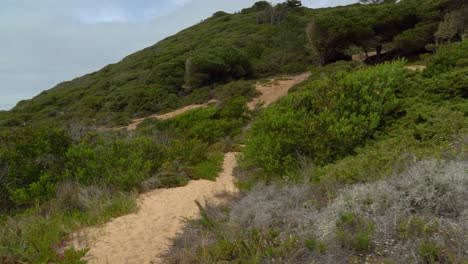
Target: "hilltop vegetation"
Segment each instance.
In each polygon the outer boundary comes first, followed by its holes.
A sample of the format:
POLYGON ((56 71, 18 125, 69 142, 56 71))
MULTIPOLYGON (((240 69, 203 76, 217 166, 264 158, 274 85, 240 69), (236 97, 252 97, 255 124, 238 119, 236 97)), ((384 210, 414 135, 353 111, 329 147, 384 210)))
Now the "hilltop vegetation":
POLYGON ((62 84, 28 101, 20 102, 11 112, 0 112, 0 260, 6 263, 29 262, 72 263, 83 254, 72 249, 57 253, 65 236, 80 227, 101 223, 135 209, 134 194, 151 189, 184 185, 191 179, 214 179, 219 171, 223 153, 236 149, 243 143, 241 165, 237 170, 241 195, 232 198, 230 207, 207 205, 200 220, 190 222, 167 256, 169 262, 180 263, 228 261, 238 263, 303 262, 361 263, 367 257, 378 262, 399 263, 463 263, 466 259, 467 208, 463 198, 467 196, 466 161, 468 55, 466 3, 460 0, 405 0, 312 10, 301 6, 300 1, 291 0, 274 6, 263 0, 235 14, 219 12, 202 22, 99 71, 62 84), (254 82, 264 77, 284 73, 296 73, 311 70, 312 76, 279 102, 264 110, 249 111, 245 104, 255 95, 254 82), (100 131, 91 127, 129 124, 132 118, 171 110, 192 103, 203 103, 214 97, 218 103, 166 120, 145 119, 135 131, 100 131), (406 70, 407 58, 428 66, 423 72, 406 70), (376 52, 363 62, 349 62, 352 54, 376 52))
POLYGON ((267 8, 272 8, 269 4, 265 5, 260 3, 239 13, 233 14, 218 12, 202 22, 165 39, 153 46, 131 55, 116 64, 110 65, 97 72, 60 84, 51 90, 45 91, 32 100, 20 102, 12 111, 12 118, 6 123, 16 125, 26 122, 36 122, 47 119, 86 121, 92 124, 120 125, 128 123, 131 118, 168 111, 193 103, 201 103, 208 100, 219 85, 236 79, 264 77, 281 73, 291 73, 304 71, 311 60, 305 46, 306 42, 304 31, 309 11, 305 8, 280 6, 271 21, 263 15, 267 8))
POLYGON ((126 125, 133 118, 172 110, 188 104, 205 102, 212 97, 219 85, 233 80, 257 78, 283 73, 294 73, 304 71, 308 65, 318 62, 323 64, 342 59, 349 59, 353 52, 376 50, 378 56, 372 61, 378 62, 385 58, 424 52, 427 44, 432 43, 439 24, 445 18, 446 23, 441 25, 440 32, 454 32, 439 37, 441 43, 462 38, 465 27, 461 26, 448 30, 446 24, 455 24, 451 21, 468 17, 458 14, 451 15, 450 10, 457 10, 462 1, 454 0, 406 0, 396 4, 365 5, 357 4, 349 6, 314 10, 301 6, 300 1, 289 1, 273 6, 267 2, 261 1, 235 14, 230 14, 220 11, 211 17, 152 46, 129 56, 118 63, 106 66, 100 71, 60 84, 51 90, 45 91, 31 100, 20 102, 7 117, 0 117, 3 125, 16 126, 53 119, 97 125, 126 125), (389 51, 384 57, 383 50, 389 51))

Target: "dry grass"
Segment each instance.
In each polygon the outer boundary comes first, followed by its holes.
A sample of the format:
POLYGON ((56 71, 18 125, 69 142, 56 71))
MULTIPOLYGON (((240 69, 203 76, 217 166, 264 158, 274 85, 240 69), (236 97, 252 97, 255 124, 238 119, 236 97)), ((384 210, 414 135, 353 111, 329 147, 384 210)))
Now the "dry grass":
MULTIPOLYGON (((244 196, 231 199, 229 211, 226 206, 220 207, 209 205, 204 206, 204 218, 200 221, 188 223, 186 229, 175 241, 175 246, 166 256, 170 263, 211 263, 226 259, 226 254, 220 260, 221 253, 206 255, 207 250, 226 241, 242 241, 253 244, 248 234, 257 230, 265 237, 272 232, 278 232, 277 242, 283 247, 289 247, 279 256, 266 256, 255 253, 259 263, 288 262, 305 263, 461 263, 468 260, 468 173, 468 161, 462 157, 449 161, 426 160, 413 163, 404 172, 383 180, 365 184, 358 184, 342 189, 337 197, 324 206, 316 201, 320 194, 324 195, 317 186, 297 185, 280 186, 274 185, 258 185, 244 196)), ((255 242, 257 249, 262 249, 273 241, 266 238, 255 242)), ((228 254, 232 261, 246 261, 246 257, 240 253, 236 257, 228 254)))

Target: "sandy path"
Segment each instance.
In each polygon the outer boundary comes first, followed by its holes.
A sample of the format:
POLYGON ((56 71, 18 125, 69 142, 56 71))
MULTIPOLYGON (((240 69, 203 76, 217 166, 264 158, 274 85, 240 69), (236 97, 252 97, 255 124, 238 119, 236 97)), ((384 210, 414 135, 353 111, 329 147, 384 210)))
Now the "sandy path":
POLYGON ((121 129, 125 128, 128 130, 132 130, 136 129, 139 124, 143 122, 146 118, 153 118, 162 120, 169 119, 184 113, 191 110, 199 108, 207 107, 209 104, 218 102, 215 100, 210 100, 209 102, 202 104, 195 104, 184 107, 168 113, 157 115, 153 115, 146 117, 132 120, 132 122, 129 126, 118 128, 121 129))
POLYGON ((83 230, 72 237, 74 247, 79 249, 87 247, 91 249, 83 259, 91 263, 108 263, 112 264, 125 263, 129 264, 158 263, 162 261, 157 257, 169 248, 170 238, 173 238, 183 225, 182 218, 193 218, 199 216, 199 210, 195 203, 196 199, 201 202, 207 199, 213 200, 216 194, 226 191, 231 193, 236 190, 232 173, 237 163, 235 152, 226 153, 223 165, 223 171, 218 177, 216 182, 205 180, 192 181, 186 186, 168 189, 160 189, 141 195, 138 201, 139 210, 135 213, 117 218, 101 227, 89 228, 83 230))
MULTIPOLYGON (((237 164, 235 151, 224 155, 223 170, 215 182, 204 180, 191 181, 185 186, 168 189, 159 189, 141 195, 137 201, 139 210, 135 213, 120 217, 99 227, 86 228, 72 235, 70 245, 78 249, 91 248, 83 259, 91 263, 109 263, 113 264, 124 263, 132 264, 149 263, 160 263, 159 255, 169 249, 171 240, 182 227, 184 218, 194 218, 199 216, 199 210, 194 201, 216 200, 216 194, 224 192, 235 192, 236 190, 232 173, 237 164)), ((276 80, 272 79, 272 83, 263 85, 257 84, 257 88, 261 95, 248 104, 249 109, 254 109, 258 103, 263 102, 266 107, 286 94, 290 88, 308 78, 311 73, 305 73, 298 75, 276 80)), ((167 114, 150 116, 154 118, 167 119, 196 108, 205 107, 212 101, 205 104, 188 106, 167 114)), ((134 129, 145 119, 137 119, 126 129, 134 129)))
POLYGON ((254 109, 258 103, 263 102, 265 107, 276 101, 280 98, 286 95, 291 87, 307 79, 311 74, 310 72, 306 72, 299 75, 287 77, 277 80, 273 80, 271 84, 262 85, 257 83, 256 89, 262 94, 247 104, 250 110, 254 109))
MULTIPOLYGON (((293 86, 305 80, 310 76, 310 72, 306 72, 299 75, 281 78, 278 80, 272 79, 270 84, 264 85, 258 83, 255 88, 262 94, 247 105, 252 111, 258 103, 263 102, 265 107, 269 105, 287 94, 289 89, 293 86)), ((211 104, 218 101, 213 99, 206 103, 202 104, 196 104, 187 106, 168 113, 158 115, 158 114, 132 120, 132 123, 127 126, 118 127, 114 128, 100 128, 99 131, 120 130, 124 129, 129 130, 135 130, 139 124, 143 122, 147 118, 153 118, 162 120, 169 119, 194 109, 206 107, 211 104)))

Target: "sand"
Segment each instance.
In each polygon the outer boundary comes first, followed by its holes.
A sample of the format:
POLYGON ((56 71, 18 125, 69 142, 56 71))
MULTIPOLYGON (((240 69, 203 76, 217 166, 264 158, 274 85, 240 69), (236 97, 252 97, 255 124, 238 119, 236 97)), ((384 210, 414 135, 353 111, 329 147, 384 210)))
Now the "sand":
POLYGON ((266 107, 280 98, 286 95, 291 87, 307 79, 311 74, 310 72, 306 72, 299 75, 286 77, 275 80, 273 79, 271 84, 267 84, 263 85, 259 83, 257 84, 256 88, 261 94, 260 96, 254 99, 250 102, 247 105, 250 110, 253 110, 259 103, 263 103, 263 107, 266 107))
POLYGON ((138 200, 139 210, 135 213, 120 217, 100 227, 88 228, 76 233, 72 238, 72 245, 78 249, 89 247, 89 251, 83 259, 91 263, 108 263, 112 264, 125 263, 142 263, 160 263, 159 255, 170 248, 170 241, 182 227, 184 218, 194 218, 199 216, 199 210, 194 201, 202 202, 208 199, 213 200, 219 192, 236 192, 232 172, 236 165, 236 152, 226 153, 222 171, 215 182, 206 180, 191 181, 186 186, 168 189, 160 189, 141 195, 138 200))
POLYGON ((206 107, 211 104, 218 102, 215 100, 210 100, 209 102, 202 104, 195 104, 184 107, 168 113, 157 115, 153 115, 146 117, 132 120, 131 124, 125 127, 119 128, 120 129, 125 128, 128 130, 132 130, 136 129, 139 124, 143 122, 146 118, 153 118, 161 120, 169 119, 194 109, 206 107))
POLYGON ((405 68, 410 70, 417 71, 423 71, 428 68, 426 67, 428 66, 422 65, 415 65, 411 66, 405 66, 405 68))
MULTIPOLYGON (((159 189, 140 195, 137 201, 138 207, 137 212, 117 218, 101 226, 86 228, 72 235, 68 246, 72 246, 78 249, 86 248, 90 249, 83 259, 89 263, 108 263, 115 264, 124 263, 128 264, 161 263, 160 255, 168 250, 171 245, 171 241, 182 228, 184 223, 184 219, 198 217, 200 213, 195 201, 203 202, 207 200, 217 201, 217 194, 225 192, 236 192, 235 181, 233 175, 233 170, 236 166, 236 152, 230 152, 224 155, 223 170, 218 176, 216 181, 198 180, 189 182, 186 186, 168 189, 159 189)), ((274 80, 268 85, 257 84, 257 88, 262 94, 247 105, 253 110, 259 102, 264 102, 263 106, 267 106, 286 95, 289 89, 296 84, 303 81, 309 77, 311 73, 305 73, 298 75, 274 80)), ((173 117, 195 108, 206 107, 212 101, 205 104, 188 106, 167 114, 150 116, 154 118, 165 119, 173 117)), ((127 129, 133 129, 145 119, 135 120, 127 129)))

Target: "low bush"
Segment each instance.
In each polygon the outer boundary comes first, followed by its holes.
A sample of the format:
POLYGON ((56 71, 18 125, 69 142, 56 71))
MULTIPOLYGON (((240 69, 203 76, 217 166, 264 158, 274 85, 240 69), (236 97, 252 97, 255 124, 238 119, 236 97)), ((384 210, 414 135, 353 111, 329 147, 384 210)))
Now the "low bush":
POLYGON ((85 139, 69 148, 66 155, 67 159, 67 168, 66 177, 75 180, 80 183, 89 185, 96 184, 103 184, 115 187, 122 190, 130 190, 137 187, 144 179, 148 178, 157 172, 162 163, 164 154, 162 147, 150 139, 142 137, 128 140, 122 138, 104 137, 91 134, 85 139))
POLYGON ((465 41, 439 46, 435 55, 426 57, 426 63, 428 67, 427 71, 424 74, 427 76, 431 76, 452 70, 453 68, 462 67, 463 63, 461 62, 467 58, 468 58, 468 41, 465 41))
POLYGON ((271 173, 284 174, 291 174, 297 169, 297 157, 302 156, 309 157, 315 164, 325 164, 347 155, 353 154, 355 148, 373 136, 399 104, 395 92, 404 75, 403 62, 396 62, 354 72, 349 74, 339 73, 331 77, 312 82, 307 86, 302 87, 300 92, 291 94, 275 105, 265 110, 253 124, 250 133, 250 139, 246 142, 245 159, 271 173))
POLYGON ((42 205, 27 210, 17 215, 8 217, 0 220, 0 259, 2 263, 81 263, 80 258, 85 254, 86 250, 77 251, 72 248, 63 251, 63 242, 72 231, 84 226, 103 223, 114 217, 129 213, 136 208, 135 196, 112 191, 94 186, 85 187, 69 182, 59 186, 56 198, 42 205))
POLYGON ((65 158, 65 154, 72 141, 70 134, 66 131, 61 129, 45 127, 30 127, 24 128, 13 129, 0 134, 0 213, 17 206, 27 206, 35 203, 44 201, 53 195, 55 188, 55 184, 61 180, 64 170, 65 158))

